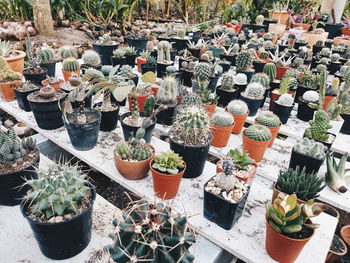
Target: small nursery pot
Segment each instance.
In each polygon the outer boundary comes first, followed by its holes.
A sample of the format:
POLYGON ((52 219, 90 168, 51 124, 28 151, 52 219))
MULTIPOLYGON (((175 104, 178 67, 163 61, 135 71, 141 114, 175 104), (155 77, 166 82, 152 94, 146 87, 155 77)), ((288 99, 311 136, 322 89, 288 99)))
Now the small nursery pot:
MULTIPOLYGON (((241 177, 233 173, 233 175, 239 179, 251 185, 255 176, 257 171, 257 166, 259 166, 255 163, 253 163, 252 166, 254 166, 254 169, 251 170, 249 175, 246 177, 241 177)), ((222 168, 222 159, 216 163, 216 171, 217 173, 224 172, 222 168)))
POLYGON ((183 85, 190 87, 192 86, 192 83, 193 71, 181 70, 180 70, 182 73, 181 80, 183 81, 183 85))
POLYGON ((249 113, 245 113, 247 114, 240 115, 232 114, 232 115, 234 119, 234 125, 232 129, 232 133, 235 134, 239 134, 241 133, 244 126, 246 120, 249 113))
POLYGON ((79 77, 80 75, 80 70, 76 71, 66 71, 62 70, 63 76, 65 81, 69 81, 67 80, 74 74, 78 75, 79 77))
MULTIPOLYGON (((274 110, 275 102, 280 98, 281 94, 279 93, 279 89, 276 89, 272 90, 270 97, 269 110, 269 111, 273 111, 274 110)), ((294 94, 294 92, 290 91, 287 93, 293 96, 294 94)))
POLYGON ((237 91, 237 96, 236 98, 238 99, 240 95, 244 90, 245 92, 245 90, 247 86, 247 84, 235 84, 234 87, 237 91))
POLYGON ((22 81, 18 80, 15 80, 15 81, 0 83, 0 95, 3 100, 7 102, 14 100, 16 97, 14 89, 15 86, 18 86, 22 84, 22 81))
POLYGON ((299 97, 298 109, 297 114, 297 118, 299 119, 307 122, 313 119, 314 112, 317 110, 308 106, 308 102, 307 102, 301 97, 299 97))
POLYGON ((125 59, 126 65, 128 65, 132 67, 133 69, 135 66, 135 62, 137 55, 133 55, 129 56, 126 56, 125 59))
POLYGON ((114 156, 115 166, 119 173, 125 178, 129 180, 139 180, 146 177, 147 176, 150 169, 150 161, 154 158, 155 152, 155 151, 154 147, 149 144, 146 144, 151 147, 153 151, 153 153, 151 157, 145 160, 139 161, 129 161, 123 160, 118 157, 114 151, 114 156))
POLYGON ((157 69, 157 66, 152 67, 148 67, 146 63, 145 64, 141 64, 141 73, 144 74, 148 72, 152 72, 156 73, 157 69))
POLYGON ((224 60, 231 62, 231 65, 235 65, 236 55, 231 54, 227 55, 223 53, 220 54, 220 59, 222 60, 226 59, 224 60))
POLYGON ((95 42, 93 43, 92 44, 93 50, 97 52, 100 56, 102 65, 110 65, 112 64, 111 59, 112 54, 113 56, 113 51, 118 48, 119 44, 117 43, 112 44, 108 45, 100 44, 96 42, 95 42))
POLYGON ((263 69, 266 63, 267 62, 259 61, 254 60, 253 62, 253 66, 255 70, 256 73, 260 73, 263 72, 263 69))
POLYGON ((161 78, 166 75, 166 68, 169 66, 173 66, 174 64, 174 62, 169 63, 157 62, 157 77, 160 78, 161 78))
POLYGON ((295 168, 298 166, 302 169, 304 166, 306 170, 306 173, 309 173, 318 172, 323 163, 325 158, 324 158, 321 160, 316 159, 309 156, 304 155, 297 152, 296 152, 293 147, 292 151, 289 166, 289 168, 297 169, 295 168))
POLYGON ((137 39, 127 37, 126 40, 128 44, 128 46, 134 47, 137 51, 137 52, 141 52, 142 50, 146 50, 146 46, 149 39, 148 38, 140 39, 135 38, 137 39))
POLYGON ((256 115, 258 110, 260 107, 261 103, 263 99, 264 98, 258 99, 254 99, 246 97, 241 93, 240 98, 247 103, 249 111, 249 116, 254 116, 256 115))
POLYGON ((194 178, 199 177, 202 173, 204 169, 205 163, 207 159, 212 137, 211 135, 207 143, 203 145, 196 146, 192 145, 187 145, 181 144, 173 140, 170 135, 170 149, 181 156, 187 165, 187 168, 184 174, 183 178, 194 178))
POLYGON ((276 102, 275 101, 273 112, 276 116, 277 115, 282 123, 282 124, 286 124, 289 118, 294 107, 295 103, 294 102, 292 106, 285 106, 280 104, 276 102))
POLYGON ((298 102, 299 101, 299 97, 302 97, 306 91, 308 91, 312 90, 312 89, 299 85, 298 86, 296 92, 295 98, 298 102))
POLYGON ((118 65, 120 65, 120 67, 126 64, 126 57, 119 58, 113 57, 111 57, 111 61, 113 66, 114 67, 118 65))
POLYGON ((261 161, 263 158, 266 150, 271 140, 267 141, 256 141, 251 139, 246 136, 245 135, 243 130, 243 136, 242 134, 243 140, 243 151, 247 151, 250 157, 256 161, 257 163, 261 161))
MULTIPOLYGON (((146 100, 149 96, 153 95, 153 92, 150 91, 148 94, 141 96, 137 96, 137 99, 136 99, 139 106, 139 110, 142 112, 144 109, 144 105, 146 100)), ((131 97, 129 94, 128 99, 129 104, 129 108, 130 112, 132 110, 131 105, 132 105, 131 101, 131 97)))
POLYGON ((52 62, 46 63, 40 63, 40 65, 41 67, 46 69, 47 71, 47 75, 51 77, 55 77, 56 73, 56 61, 52 62))
POLYGON ((229 103, 229 102, 238 97, 238 90, 235 90, 229 91, 221 89, 221 86, 218 86, 216 90, 217 97, 218 95, 219 97, 218 104, 224 106, 222 107, 226 107, 229 103))
POLYGON ((142 57, 138 57, 137 59, 136 57, 137 68, 138 72, 142 73, 141 72, 141 65, 147 63, 147 61, 146 60, 141 58, 142 57))
POLYGON ((46 79, 47 69, 45 68, 40 68, 42 71, 39 73, 32 73, 29 71, 33 69, 31 68, 27 68, 23 70, 23 76, 24 76, 26 81, 29 81, 34 84, 40 86, 42 85, 41 82, 46 79))
POLYGON ((208 114, 210 116, 214 114, 217 106, 217 104, 213 104, 215 105, 205 105, 203 106, 205 110, 208 114))
POLYGON ((350 136, 350 114, 341 114, 341 116, 344 120, 344 122, 341 128, 340 132, 344 134, 349 134, 350 136))
POLYGON ((46 80, 43 80, 41 84, 42 84, 43 87, 48 86, 50 86, 56 90, 60 90, 61 88, 60 89, 60 84, 64 82, 61 78, 60 80, 59 78, 58 83, 53 84, 49 84, 49 79, 44 79, 46 80))
MULTIPOLYGON (((174 120, 175 114, 176 105, 172 106, 168 106, 167 109, 160 111, 157 115, 157 123, 160 124, 164 125, 168 125, 168 126, 172 124, 173 120, 174 120)), ((161 105, 156 104, 156 107, 154 108, 157 108, 161 105)))
POLYGON ((225 147, 228 143, 231 133, 233 126, 221 127, 222 126, 213 125, 211 129, 211 131, 213 138, 211 144, 212 146, 217 147, 225 147))
POLYGON ((277 66, 276 69, 276 78, 278 79, 282 79, 284 76, 286 72, 289 68, 290 67, 281 67, 277 66))
POLYGON ((272 136, 270 143, 269 142, 268 147, 271 147, 272 146, 277 135, 280 129, 281 125, 281 122, 280 125, 277 127, 266 127, 269 128, 270 131, 272 136))
POLYGON ((93 204, 96 197, 96 192, 95 188, 91 188, 91 200, 88 208, 78 215, 59 223, 44 223, 32 220, 28 215, 29 203, 22 201, 20 209, 22 214, 29 223, 42 253, 47 257, 53 259, 65 259, 70 258, 78 254, 87 247, 91 239, 92 218, 93 204))
POLYGON ((208 183, 211 179, 204 185, 204 210, 203 214, 206 219, 215 223, 226 230, 230 230, 233 226, 236 221, 240 218, 244 210, 244 207, 247 200, 249 193, 250 187, 247 192, 237 203, 233 203, 225 199, 220 196, 210 192, 206 191, 205 189, 208 183))
POLYGON ((347 247, 350 251, 350 225, 346 225, 342 227, 340 231, 341 238, 345 241, 347 247))
POLYGON ((21 91, 15 88, 14 89, 14 90, 16 97, 17 102, 19 107, 23 110, 30 113, 31 109, 28 99, 27 101, 27 96, 32 93, 40 89, 38 88, 33 90, 27 91, 21 91))
POLYGON ((185 162, 185 166, 182 171, 181 171, 177 174, 172 175, 170 174, 164 174, 159 172, 152 168, 152 165, 154 161, 154 158, 150 161, 149 166, 150 168, 152 173, 154 190, 157 196, 165 200, 173 198, 177 195, 181 180, 186 170, 186 164, 185 162))
MULTIPOLYGON (((113 131, 117 126, 118 119, 120 107, 116 104, 111 103, 113 104, 112 105, 116 107, 116 109, 111 111, 99 111, 101 114, 101 122, 99 128, 102 131, 113 131)), ((102 105, 102 103, 98 103, 94 105, 94 108, 98 107, 102 105)))
MULTIPOLYGON (((137 131, 140 127, 135 127, 125 124, 123 121, 125 118, 131 115, 131 112, 127 112, 120 117, 120 120, 123 132, 125 142, 126 140, 127 142, 132 135, 133 134, 135 135, 137 131)), ((147 143, 148 143, 151 141, 152 135, 153 130, 157 121, 157 117, 153 117, 153 124, 146 128, 146 132, 144 138, 147 143)))
POLYGON ((91 122, 84 124, 74 123, 79 113, 77 108, 73 113, 67 115, 68 123, 63 117, 64 123, 66 128, 71 142, 74 148, 80 151, 86 151, 92 149, 97 143, 98 136, 101 119, 101 113, 96 110, 85 108, 85 114, 87 119, 91 119, 91 122))
POLYGON ((20 170, 17 170, 11 173, 7 174, 0 171, 0 205, 9 206, 14 206, 20 204, 24 195, 32 188, 28 185, 23 185, 27 180, 39 178, 34 167, 38 167, 40 155, 38 150, 36 150, 35 155, 28 166, 24 167, 20 170))
POLYGON ((267 252, 271 258, 281 263, 292 263, 295 261, 306 244, 313 236, 315 231, 312 229, 312 234, 308 238, 302 239, 293 239, 278 233, 272 229, 267 220, 266 221, 266 240, 265 244, 267 252))
POLYGON ((339 262, 338 261, 339 259, 345 255, 346 255, 348 250, 346 245, 342 239, 336 234, 334 234, 331 247, 327 255, 326 262, 327 263, 339 262), (338 252, 339 251, 332 250, 332 247, 334 243, 337 245, 341 246, 341 248, 338 247, 336 248, 342 250, 338 252))
POLYGON ((327 67, 328 71, 329 69, 329 74, 333 75, 337 72, 338 72, 342 64, 339 62, 333 63, 331 61, 327 67))
MULTIPOLYGON (((314 139, 317 142, 319 142, 323 144, 327 149, 328 150, 330 150, 332 146, 332 145, 336 138, 336 134, 328 132, 327 133, 328 135, 332 135, 334 139, 330 142, 326 142, 314 139)), ((307 137, 304 133, 304 136, 302 137, 307 137)), ((314 138, 309 138, 312 139, 314 138)))

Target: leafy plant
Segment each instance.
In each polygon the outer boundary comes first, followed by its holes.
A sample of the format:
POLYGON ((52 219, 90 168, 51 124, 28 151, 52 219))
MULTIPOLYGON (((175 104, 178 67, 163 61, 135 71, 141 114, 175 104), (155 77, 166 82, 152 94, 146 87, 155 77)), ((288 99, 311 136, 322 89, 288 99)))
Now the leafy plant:
POLYGON ((326 162, 327 164, 327 171, 325 175, 326 182, 329 187, 336 192, 340 193, 344 193, 347 192, 347 189, 350 182, 350 177, 345 175, 350 169, 345 169, 345 166, 347 161, 348 153, 345 153, 341 158, 339 162, 337 163, 333 155, 333 153, 327 152, 326 162))
POLYGON ((185 169, 185 164, 182 158, 177 154, 172 151, 168 151, 163 153, 155 158, 153 164, 152 163, 152 168, 162 173, 173 174, 178 174, 184 167, 185 169))
POLYGON ((240 170, 247 170, 250 165, 256 162, 255 161, 255 160, 249 157, 248 153, 246 152, 241 152, 237 149, 232 149, 228 152, 227 157, 230 157, 233 161, 235 166, 240 170))

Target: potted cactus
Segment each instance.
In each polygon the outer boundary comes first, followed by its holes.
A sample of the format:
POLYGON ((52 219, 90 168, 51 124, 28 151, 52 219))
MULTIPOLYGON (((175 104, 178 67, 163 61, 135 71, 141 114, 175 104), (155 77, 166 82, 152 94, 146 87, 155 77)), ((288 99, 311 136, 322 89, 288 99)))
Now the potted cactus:
POLYGON ((19 85, 14 87, 14 91, 16 95, 16 99, 19 107, 23 110, 27 112, 30 112, 31 110, 30 105, 27 99, 27 96, 35 91, 39 90, 40 88, 36 85, 28 81, 27 81, 19 85))
POLYGON ((146 59, 146 63, 142 64, 141 65, 141 73, 144 74, 148 72, 152 72, 156 73, 157 67, 157 62, 156 58, 152 56, 148 56, 146 59))
POLYGON ((198 60, 200 57, 201 47, 201 43, 199 40, 197 43, 193 41, 189 40, 187 45, 187 49, 191 54, 193 56, 197 58, 198 60))
POLYGON ((294 99, 291 94, 286 93, 286 94, 281 95, 275 102, 274 106, 273 113, 278 116, 282 124, 286 124, 291 114, 291 112, 294 107, 295 103, 294 104, 294 99))
POLYGON ((255 117, 255 122, 266 127, 270 130, 272 137, 268 147, 270 147, 272 146, 275 139, 281 126, 281 122, 278 116, 272 113, 268 112, 261 114, 256 118, 255 117))
POLYGON ((253 57, 253 66, 255 70, 256 73, 260 73, 264 71, 263 70, 266 64, 270 61, 269 57, 269 53, 262 47, 261 49, 260 47, 257 53, 258 53, 257 55, 253 57))
POLYGON ((184 111, 178 114, 169 132, 170 144, 170 149, 182 156, 187 165, 187 168, 184 175, 184 178, 194 178, 200 176, 203 171, 205 163, 207 159, 211 141, 212 140, 212 136, 210 132, 210 124, 208 116, 203 108, 196 106, 189 106, 184 109, 184 111))
POLYGON ((335 53, 330 56, 330 62, 328 66, 329 74, 333 75, 338 71, 339 71, 340 68, 342 64, 341 61, 339 61, 341 57, 340 56, 338 53, 335 53))
POLYGON ((222 75, 221 84, 221 85, 217 87, 216 92, 216 93, 219 97, 218 103, 224 107, 226 107, 231 100, 238 98, 238 91, 235 87, 235 76, 231 73, 227 72, 222 75))
POLYGON ((69 58, 64 59, 62 63, 62 71, 64 78, 65 81, 69 81, 68 80, 73 74, 80 75, 80 64, 78 60, 76 58, 72 57, 67 57, 69 58))
POLYGON ((325 180, 328 186, 334 191, 338 193, 343 193, 347 192, 349 186, 348 185, 348 177, 346 177, 346 173, 349 169, 345 169, 348 156, 348 153, 345 153, 338 162, 334 159, 333 152, 327 152, 326 154, 326 158, 327 170, 325 176, 325 180))
POLYGON ((239 45, 237 44, 233 44, 235 45, 229 45, 228 49, 223 46, 224 50, 220 55, 220 59, 225 59, 227 61, 231 62, 231 65, 235 65, 236 57, 239 51, 239 45))
POLYGON ((298 205, 296 194, 288 195, 280 193, 272 204, 268 204, 266 208, 266 250, 270 257, 275 260, 282 263, 291 263, 295 261, 305 245, 312 237, 318 225, 312 223, 310 219, 320 214, 323 211, 316 205, 315 205, 313 200, 310 200, 304 204, 298 205))
POLYGON ((59 57, 63 60, 70 57, 77 58, 78 58, 78 54, 76 48, 72 46, 65 45, 65 46, 60 47, 58 53, 59 53, 59 57))
POLYGON ((180 64, 179 69, 182 74, 181 76, 181 80, 182 80, 184 85, 187 86, 192 86, 192 77, 194 76, 194 72, 195 62, 187 62, 185 61, 180 64))
POLYGON ((165 125, 171 125, 173 121, 175 114, 175 110, 177 105, 178 89, 179 82, 172 76, 166 76, 163 80, 161 86, 160 86, 157 94, 156 103, 156 107, 158 107, 162 105, 166 106, 166 109, 160 112, 157 116, 157 123, 165 125))
POLYGON ((170 49, 171 51, 171 44, 167 41, 160 41, 157 45, 157 77, 162 78, 166 73, 166 68, 171 65, 174 65, 174 61, 171 60, 170 49))
POLYGON ((56 90, 49 86, 43 87, 39 90, 32 93, 27 96, 28 100, 36 121, 39 128, 47 130, 51 130, 59 128, 63 126, 62 112, 59 108, 58 101, 66 96, 65 92, 58 90, 56 90))
POLYGON ((227 107, 225 108, 227 112, 231 113, 234 119, 234 125, 232 129, 232 133, 235 134, 240 134, 244 126, 247 117, 249 113, 248 105, 243 101, 241 100, 234 100, 229 103, 227 107))
POLYGON ((9 65, 3 57, 0 57, 0 94, 2 99, 6 101, 11 101, 15 99, 15 96, 14 87, 17 86, 21 85, 22 81, 21 82, 22 77, 21 74, 10 69, 9 65))
POLYGON ((135 65, 135 61, 137 56, 137 52, 135 48, 136 47, 126 47, 124 48, 125 54, 125 59, 126 65, 128 65, 132 67, 133 69, 135 65))
POLYGON ((133 68, 131 66, 127 65, 124 65, 119 68, 119 75, 127 80, 132 80, 137 87, 139 79, 139 78, 137 74, 133 72, 133 68))
POLYGON ((236 221, 241 217, 250 189, 249 185, 232 174, 235 166, 231 158, 227 158, 222 161, 222 166, 223 172, 220 172, 209 180, 204 186, 204 217, 209 220, 214 222, 221 227, 227 230, 230 230, 236 221))
POLYGON ((111 40, 111 38, 109 34, 104 34, 103 36, 99 37, 98 41, 96 41, 92 43, 93 49, 95 51, 99 54, 101 59, 102 65, 112 65, 111 56, 112 58, 113 50, 114 50, 118 48, 119 44, 116 42, 111 40))
POLYGON ((252 57, 251 53, 247 50, 243 50, 237 55, 236 60, 237 73, 242 73, 246 75, 247 76, 247 80, 249 83, 254 73, 254 69, 252 69, 252 57))
POLYGON ((37 51, 38 54, 41 59, 40 67, 46 68, 47 72, 47 75, 50 77, 54 77, 56 73, 56 65, 55 52, 51 47, 47 46, 41 46, 37 51))
POLYGON ((321 143, 305 137, 300 141, 296 143, 292 150, 290 162, 288 167, 294 169, 298 166, 301 168, 305 167, 307 173, 316 173, 318 172, 326 157, 325 152, 327 150, 325 146, 321 143))
POLYGON ((245 90, 247 86, 248 82, 247 81, 247 76, 245 74, 239 73, 234 77, 234 83, 235 81, 234 88, 237 89, 238 94, 236 95, 240 96, 238 95, 245 90))
POLYGON ((251 158, 255 160, 255 162, 260 162, 263 158, 266 150, 272 138, 272 136, 270 130, 266 127, 258 124, 254 124, 249 127, 243 131, 243 151, 248 153, 251 158))
MULTIPOLYGON (((193 70, 193 76, 192 83, 193 91, 195 91, 199 89, 199 83, 202 82, 209 82, 212 74, 213 68, 211 64, 205 62, 201 62, 195 66, 193 70)), ((213 93, 216 90, 212 90, 213 93)))
POLYGON ((161 155, 155 157, 151 160, 150 165, 151 170, 153 179, 154 191, 159 198, 165 199, 169 199, 174 198, 177 194, 180 184, 182 178, 186 170, 186 163, 184 162, 182 157, 172 151, 162 153, 161 155))
POLYGON ((137 32, 129 32, 129 33, 125 38, 127 42, 128 46, 134 47, 137 51, 138 53, 142 51, 142 50, 146 50, 148 41, 149 41, 149 33, 146 31, 148 30, 141 30, 137 32))
POLYGON ((314 111, 315 113, 316 109, 313 105, 317 105, 317 104, 319 100, 319 95, 316 91, 310 90, 304 93, 301 97, 299 97, 298 109, 297 114, 297 118, 304 121, 309 121, 313 119, 314 111))
POLYGON ((26 53, 22 51, 18 50, 14 50, 12 45, 9 41, 1 40, 0 41, 0 56, 3 57, 8 64, 10 69, 15 72, 22 74, 24 67, 24 59, 26 55, 26 53))
POLYGON ((145 51, 141 52, 139 57, 136 58, 137 68, 138 72, 142 73, 141 72, 141 66, 142 64, 146 64, 147 63, 147 59, 150 55, 150 52, 148 51, 145 51))
POLYGON ((255 82, 248 84, 246 89, 245 91, 241 93, 240 98, 247 103, 249 110, 249 116, 255 116, 264 98, 265 90, 264 86, 262 84, 255 82))
POLYGON ((266 98, 267 98, 270 93, 270 80, 269 76, 265 73, 257 73, 255 74, 254 74, 251 80, 251 83, 259 83, 263 85, 265 89, 264 97, 262 102, 261 103, 260 107, 263 107, 265 103, 266 98))
POLYGON ((233 117, 230 113, 223 111, 218 111, 212 115, 210 120, 211 126, 211 132, 213 137, 212 140, 211 145, 217 147, 225 147, 228 143, 228 141, 230 137, 233 126, 234 121, 233 117))
POLYGON ((126 62, 125 49, 117 49, 113 50, 113 56, 111 58, 113 67, 120 65, 121 66, 126 64, 126 62))
POLYGON ((82 56, 83 64, 81 64, 82 73, 84 74, 86 69, 91 68, 95 68, 93 69, 99 70, 102 68, 101 59, 99 55, 96 51, 92 50, 86 50, 82 56))
POLYGON ((113 221, 114 229, 119 229, 118 233, 114 232, 110 235, 113 240, 113 244, 105 248, 111 255, 112 262, 123 263, 129 262, 135 258, 135 260, 144 260, 147 262, 179 262, 183 261, 191 263, 194 262, 194 256, 189 252, 188 248, 196 242, 195 233, 191 230, 186 217, 172 211, 172 207, 168 204, 149 202, 143 199, 131 204, 122 212, 123 217, 114 219, 113 221), (129 252, 129 243, 136 250, 130 259, 129 252), (152 234, 155 226, 157 226, 157 235, 152 234), (143 222, 149 222, 147 225, 143 222))
POLYGON ((91 239, 92 213, 94 201, 96 197, 96 191, 94 187, 88 183, 87 177, 78 167, 59 164, 52 164, 46 170, 38 169, 39 179, 29 180, 26 183, 31 189, 24 198, 21 204, 21 210, 22 214, 28 222, 39 245, 41 252, 47 257, 53 259, 66 259, 75 256, 87 247, 91 239))
POLYGON ((198 82, 199 86, 199 90, 198 92, 202 105, 210 117, 215 111, 218 103, 219 98, 216 94, 211 92, 211 91, 208 87, 208 81, 200 81, 198 82))
POLYGON ((39 152, 36 147, 36 141, 29 137, 29 138, 22 139, 18 138, 14 129, 12 127, 7 131, 0 131, 0 205, 12 206, 20 204, 22 198, 29 189, 29 187, 23 184, 28 180, 37 178, 37 174, 34 168, 39 164, 39 152))
POLYGON ((293 94, 293 92, 288 90, 293 87, 295 83, 295 79, 290 76, 286 76, 284 77, 283 77, 280 83, 279 89, 274 89, 271 94, 270 102, 269 106, 269 110, 272 111, 274 110, 274 106, 275 102, 281 95, 286 94, 286 93, 293 94))

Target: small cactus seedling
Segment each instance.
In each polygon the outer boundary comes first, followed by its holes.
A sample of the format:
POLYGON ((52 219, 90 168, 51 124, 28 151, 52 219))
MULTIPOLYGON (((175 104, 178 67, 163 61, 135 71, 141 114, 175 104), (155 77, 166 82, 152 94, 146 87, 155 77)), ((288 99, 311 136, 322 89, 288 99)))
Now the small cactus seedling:
POLYGON ((226 108, 228 112, 234 115, 243 115, 248 113, 248 106, 245 101, 239 100, 233 100, 228 104, 227 108, 226 108))
POLYGON ((181 156, 180 156, 172 151, 167 151, 169 152, 165 152, 158 156, 156 156, 152 165, 152 168, 162 173, 169 174, 177 174, 185 168, 185 164, 181 156))
POLYGON ((254 124, 250 126, 244 131, 244 135, 250 139, 252 140, 259 141, 270 141, 272 137, 270 130, 266 127, 261 125, 254 124))
POLYGON ((99 43, 103 45, 110 45, 112 42, 111 38, 109 34, 105 34, 100 37, 99 38, 99 43))
POLYGON ((266 113, 259 115, 255 120, 257 123, 267 127, 278 127, 280 124, 281 123, 279 117, 272 113, 266 113))
POLYGON ((211 118, 211 124, 215 125, 216 126, 225 127, 232 126, 234 121, 232 115, 226 112, 223 112, 219 111, 215 113, 214 113, 211 118))
POLYGON ((330 120, 328 115, 327 114, 324 110, 318 110, 315 114, 315 116, 314 120, 309 121, 310 127, 305 130, 305 136, 316 140, 325 142, 329 139, 329 135, 327 132, 331 127, 332 129, 332 125, 329 124, 330 120))
POLYGON ((306 137, 305 137, 295 145, 293 149, 294 149, 295 152, 311 157, 316 159, 321 160, 325 158, 325 153, 326 149, 324 145, 322 143, 318 142, 315 141, 306 137))
POLYGON ((85 64, 89 66, 97 66, 101 64, 101 60, 99 55, 96 51, 92 50, 88 50, 83 54, 82 58, 85 64))

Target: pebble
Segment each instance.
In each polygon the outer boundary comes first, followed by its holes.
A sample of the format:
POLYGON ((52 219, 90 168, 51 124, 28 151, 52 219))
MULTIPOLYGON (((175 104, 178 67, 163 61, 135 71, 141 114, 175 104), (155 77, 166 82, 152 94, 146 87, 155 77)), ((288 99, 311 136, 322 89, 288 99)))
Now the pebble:
POLYGON ((56 216, 55 219, 55 223, 59 223, 63 221, 63 217, 61 216, 56 216))

